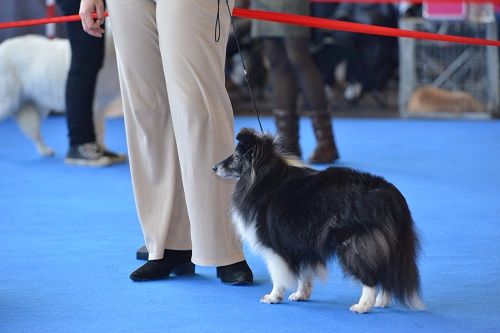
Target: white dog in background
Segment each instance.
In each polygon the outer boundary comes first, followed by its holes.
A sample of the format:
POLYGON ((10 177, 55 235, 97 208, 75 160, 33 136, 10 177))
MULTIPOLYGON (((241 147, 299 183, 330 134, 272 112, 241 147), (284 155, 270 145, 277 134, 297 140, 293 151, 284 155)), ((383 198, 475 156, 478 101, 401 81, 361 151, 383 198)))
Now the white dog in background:
MULTIPOLYGON (((13 115, 21 129, 34 143, 38 152, 44 156, 54 156, 54 150, 46 145, 41 134, 41 121, 52 111, 60 113, 65 112, 65 91, 67 77, 70 65, 71 51, 68 39, 50 39, 37 35, 27 35, 9 39, 0 44, 0 121, 13 115)), ((120 96, 116 59, 111 33, 106 34, 105 58, 103 67, 100 72, 97 83, 94 113, 94 120, 96 131, 97 141, 104 149, 104 127, 106 111, 120 96)))

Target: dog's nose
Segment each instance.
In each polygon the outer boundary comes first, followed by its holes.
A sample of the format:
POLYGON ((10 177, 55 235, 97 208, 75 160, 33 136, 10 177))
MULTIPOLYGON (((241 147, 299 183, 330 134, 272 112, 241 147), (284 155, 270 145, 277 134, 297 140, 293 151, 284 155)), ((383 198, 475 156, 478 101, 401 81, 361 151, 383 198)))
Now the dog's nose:
POLYGON ((212 169, 214 172, 217 171, 217 166, 215 163, 212 168, 212 169))

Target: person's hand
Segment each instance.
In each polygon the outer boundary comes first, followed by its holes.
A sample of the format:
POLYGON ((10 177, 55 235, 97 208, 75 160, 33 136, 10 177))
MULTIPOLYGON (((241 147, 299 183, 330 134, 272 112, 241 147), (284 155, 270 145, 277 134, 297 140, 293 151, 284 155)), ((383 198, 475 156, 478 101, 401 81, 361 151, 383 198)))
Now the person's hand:
POLYGON ((91 35, 95 37, 102 37, 104 30, 101 26, 104 22, 104 4, 103 0, 81 0, 79 13, 84 31, 91 35), (97 19, 93 19, 92 15, 95 11, 97 15, 97 19))

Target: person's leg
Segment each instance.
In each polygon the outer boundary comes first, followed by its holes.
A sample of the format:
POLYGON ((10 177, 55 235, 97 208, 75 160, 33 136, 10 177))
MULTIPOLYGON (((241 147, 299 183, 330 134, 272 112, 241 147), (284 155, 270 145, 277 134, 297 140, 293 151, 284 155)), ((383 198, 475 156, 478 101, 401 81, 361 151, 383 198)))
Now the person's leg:
POLYGON ((191 246, 189 221, 186 208, 177 152, 159 46, 156 19, 156 3, 151 0, 109 0, 108 4, 116 48, 123 105, 131 174, 137 209, 149 255, 149 260, 157 260, 163 258, 165 249, 176 250, 190 250, 191 246))
POLYGON ((157 1, 157 19, 160 45, 173 123, 181 168, 182 179, 191 226, 191 236, 193 247, 192 261, 196 264, 210 266, 223 266, 239 262, 244 260, 241 243, 235 236, 229 217, 228 207, 233 184, 218 178, 212 171, 212 165, 231 154, 234 149, 234 136, 232 108, 224 83, 224 68, 226 47, 230 21, 225 1, 220 1, 220 39, 217 43, 214 39, 214 29, 219 3, 215 0, 185 0, 181 1, 157 1))
POLYGON ((269 62, 269 72, 273 94, 273 101, 275 109, 285 110, 296 111, 296 101, 298 94, 298 88, 295 77, 293 73, 293 69, 288 60, 286 50, 284 45, 283 38, 263 38, 264 54, 269 62))
POLYGON ((327 106, 327 103, 324 91, 324 84, 320 74, 310 54, 309 49, 308 40, 304 38, 284 38, 284 46, 286 50, 286 54, 296 78, 301 92, 305 100, 307 108, 311 110, 326 110, 327 106))
MULTIPOLYGON (((96 38, 89 35, 83 31, 82 26, 80 22, 72 22, 67 24, 68 35, 71 46, 71 63, 68 75, 66 90, 67 120, 69 133, 70 145, 72 146, 91 142, 95 142, 95 137, 93 121, 93 104, 97 75, 103 63, 104 51, 104 39, 96 38)), ((62 0, 57 2, 65 15, 70 15, 77 14, 79 9, 79 1, 62 0)))
POLYGON ((283 147, 286 151, 295 155, 301 158, 301 151, 299 143, 299 116, 296 109, 298 89, 292 67, 287 59, 287 55, 282 38, 266 38, 263 40, 264 48, 264 53, 269 62, 269 75, 272 88, 272 94, 274 106, 273 112, 277 128, 282 139, 283 147))
POLYGON ((308 40, 304 38, 285 38, 284 41, 287 56, 296 75, 299 84, 300 90, 305 100, 307 107, 311 113, 314 130, 317 141, 317 146, 309 160, 312 163, 329 163, 339 158, 333 135, 330 115, 327 108, 327 102, 324 89, 324 84, 317 68, 310 54, 308 44, 308 40))
MULTIPOLYGON (((71 62, 66 83, 66 115, 70 148, 65 162, 69 164, 76 164, 92 166, 102 166, 124 161, 125 157, 108 151, 104 152, 101 147, 97 144, 94 123, 94 116, 93 112, 95 91, 98 74, 103 64, 104 54, 104 38, 99 39, 91 36, 84 32, 80 22, 71 22, 66 25, 71 48, 71 62)), ((69 15, 77 14, 79 10, 79 1, 67 0, 58 0, 57 3, 64 14, 69 15)))

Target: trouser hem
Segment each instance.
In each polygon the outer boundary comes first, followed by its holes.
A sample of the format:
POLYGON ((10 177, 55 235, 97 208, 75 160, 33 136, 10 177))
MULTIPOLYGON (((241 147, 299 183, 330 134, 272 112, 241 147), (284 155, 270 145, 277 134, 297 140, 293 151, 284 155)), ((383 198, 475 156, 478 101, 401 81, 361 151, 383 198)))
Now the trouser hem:
POLYGON ((242 255, 237 255, 237 256, 221 259, 206 259, 192 258, 192 262, 196 265, 201 266, 216 266, 214 267, 224 266, 232 264, 246 260, 244 259, 246 258, 242 255))

